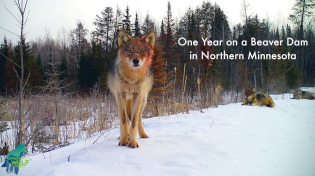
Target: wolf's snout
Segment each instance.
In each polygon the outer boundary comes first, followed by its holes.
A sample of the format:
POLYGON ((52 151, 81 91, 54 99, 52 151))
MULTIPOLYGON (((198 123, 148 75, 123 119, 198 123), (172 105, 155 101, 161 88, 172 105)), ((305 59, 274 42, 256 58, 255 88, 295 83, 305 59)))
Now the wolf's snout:
POLYGON ((136 57, 134 60, 133 58, 133 63, 135 67, 138 67, 139 65, 139 61, 136 57))

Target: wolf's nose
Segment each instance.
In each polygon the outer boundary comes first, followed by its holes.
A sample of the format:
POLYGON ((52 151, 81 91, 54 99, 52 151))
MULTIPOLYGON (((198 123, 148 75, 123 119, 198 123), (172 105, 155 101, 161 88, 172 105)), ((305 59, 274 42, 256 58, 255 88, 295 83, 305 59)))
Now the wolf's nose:
POLYGON ((139 60, 137 59, 133 59, 133 62, 135 66, 138 66, 139 62, 139 60))

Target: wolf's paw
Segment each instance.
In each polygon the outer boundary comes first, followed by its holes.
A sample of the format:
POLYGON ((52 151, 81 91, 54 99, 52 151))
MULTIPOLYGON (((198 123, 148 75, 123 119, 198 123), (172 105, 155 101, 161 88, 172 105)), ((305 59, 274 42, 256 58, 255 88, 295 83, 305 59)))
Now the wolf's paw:
POLYGON ((140 138, 149 138, 149 136, 145 133, 144 133, 140 135, 139 134, 140 138))
POLYGON ((126 146, 128 143, 128 138, 124 138, 126 139, 120 139, 119 144, 119 146, 126 146))
POLYGON ((129 141, 127 145, 128 147, 133 148, 139 148, 139 146, 137 142, 135 141, 129 141))

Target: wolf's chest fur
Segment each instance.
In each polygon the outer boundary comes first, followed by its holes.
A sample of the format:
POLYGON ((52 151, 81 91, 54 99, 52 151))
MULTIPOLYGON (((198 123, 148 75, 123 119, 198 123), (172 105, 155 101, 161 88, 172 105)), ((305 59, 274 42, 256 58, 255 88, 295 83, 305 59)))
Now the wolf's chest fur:
POLYGON ((125 92, 127 94, 138 93, 140 90, 141 84, 142 86, 143 79, 137 79, 139 80, 130 79, 133 81, 127 81, 126 78, 122 77, 119 73, 118 75, 119 79, 118 80, 118 84, 121 86, 119 86, 121 90, 121 92, 125 92))

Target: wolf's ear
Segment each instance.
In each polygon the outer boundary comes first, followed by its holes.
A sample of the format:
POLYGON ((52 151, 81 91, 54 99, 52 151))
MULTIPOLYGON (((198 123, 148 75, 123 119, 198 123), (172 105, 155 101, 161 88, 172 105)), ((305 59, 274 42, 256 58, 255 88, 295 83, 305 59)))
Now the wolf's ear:
POLYGON ((252 91, 255 92, 255 88, 253 88, 252 91))
POLYGON ((151 48, 154 48, 155 40, 155 33, 154 32, 150 32, 148 35, 142 36, 142 39, 147 43, 148 43, 151 48))
POLYGON ((128 42, 128 41, 132 39, 133 38, 122 29, 119 31, 118 38, 118 47, 120 47, 124 44, 128 42))

